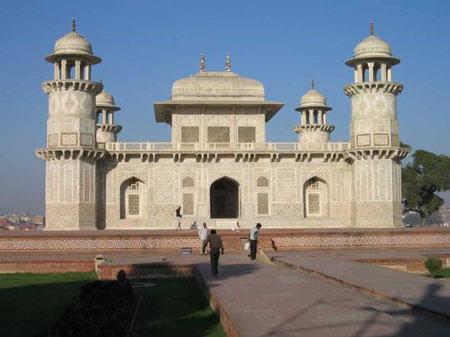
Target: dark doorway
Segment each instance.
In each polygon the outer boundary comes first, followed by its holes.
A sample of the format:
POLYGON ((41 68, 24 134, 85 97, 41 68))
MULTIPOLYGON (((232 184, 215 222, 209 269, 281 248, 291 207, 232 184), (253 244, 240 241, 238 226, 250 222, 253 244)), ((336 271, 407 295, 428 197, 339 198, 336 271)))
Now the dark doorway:
POLYGON ((216 181, 211 185, 210 190, 210 206, 211 218, 238 218, 239 200, 239 188, 238 183, 231 179, 226 177, 224 177, 216 181))

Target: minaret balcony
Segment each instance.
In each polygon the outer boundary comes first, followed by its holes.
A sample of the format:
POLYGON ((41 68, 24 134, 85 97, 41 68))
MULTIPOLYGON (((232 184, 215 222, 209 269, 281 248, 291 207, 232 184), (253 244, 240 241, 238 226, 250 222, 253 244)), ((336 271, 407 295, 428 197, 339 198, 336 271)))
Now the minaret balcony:
POLYGON ((69 79, 65 80, 51 80, 43 82, 42 87, 43 91, 46 93, 58 91, 66 91, 70 90, 81 91, 92 93, 96 95, 100 93, 103 88, 103 84, 96 82, 92 81, 69 79))
POLYGON ((371 93, 375 92, 390 93, 397 95, 401 93, 403 89, 403 85, 399 83, 394 82, 378 81, 372 82, 365 82, 355 83, 347 85, 344 89, 345 94, 350 97, 357 94, 364 93, 371 93))
POLYGON ((294 132, 298 133, 297 134, 302 132, 303 131, 313 132, 315 131, 326 132, 330 133, 334 131, 335 127, 334 125, 328 124, 304 124, 306 125, 302 125, 296 126, 294 128, 294 132))

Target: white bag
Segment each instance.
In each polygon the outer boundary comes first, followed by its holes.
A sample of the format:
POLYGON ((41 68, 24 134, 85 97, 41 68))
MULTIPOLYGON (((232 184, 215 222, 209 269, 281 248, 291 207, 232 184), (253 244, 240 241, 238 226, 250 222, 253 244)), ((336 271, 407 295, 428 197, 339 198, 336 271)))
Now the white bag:
POLYGON ((244 245, 244 250, 247 251, 250 249, 250 243, 248 240, 244 245))

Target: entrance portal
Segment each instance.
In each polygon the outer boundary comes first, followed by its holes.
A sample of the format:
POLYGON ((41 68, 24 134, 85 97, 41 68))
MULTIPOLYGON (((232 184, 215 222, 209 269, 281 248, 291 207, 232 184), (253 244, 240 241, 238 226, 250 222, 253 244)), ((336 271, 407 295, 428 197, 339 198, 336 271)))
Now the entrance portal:
POLYGON ((237 182, 229 178, 225 177, 216 181, 211 185, 210 190, 210 213, 211 218, 238 218, 239 200, 239 187, 237 182))

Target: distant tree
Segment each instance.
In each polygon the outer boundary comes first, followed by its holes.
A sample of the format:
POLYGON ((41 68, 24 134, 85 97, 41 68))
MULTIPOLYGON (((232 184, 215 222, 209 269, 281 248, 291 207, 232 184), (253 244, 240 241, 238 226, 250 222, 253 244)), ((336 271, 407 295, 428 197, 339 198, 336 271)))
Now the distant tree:
POLYGON ((444 200, 435 193, 450 190, 450 157, 443 155, 439 155, 423 150, 417 150, 413 155, 413 161, 402 168, 402 182, 404 202, 406 210, 411 210, 419 212, 422 218, 426 217, 434 212, 438 211, 444 200))

